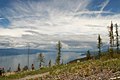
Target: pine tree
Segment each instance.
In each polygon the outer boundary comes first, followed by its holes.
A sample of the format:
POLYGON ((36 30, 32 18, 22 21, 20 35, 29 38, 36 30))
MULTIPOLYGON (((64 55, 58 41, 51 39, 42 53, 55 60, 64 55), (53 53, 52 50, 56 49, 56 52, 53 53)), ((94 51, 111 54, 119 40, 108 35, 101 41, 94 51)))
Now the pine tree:
POLYGON ((64 63, 62 58, 62 64, 61 62, 62 66, 64 63))
POLYGON ((116 36, 116 42, 117 50, 116 48, 118 54, 119 48, 119 37, 118 30, 118 26, 119 25, 115 24, 116 32, 115 30, 116 36))
POLYGON ((57 56, 56 61, 56 65, 60 65, 61 52, 62 45, 60 41, 58 41, 57 48, 57 56))
POLYGON ((38 56, 38 59, 40 63, 39 67, 43 66, 42 65, 43 62, 44 64, 44 57, 42 53, 41 52, 38 56))
POLYGON ((91 55, 89 50, 88 49, 86 56, 87 60, 91 58, 91 55))
POLYGON ((111 20, 111 25, 109 31, 110 43, 110 47, 112 48, 114 44, 114 39, 113 28, 113 24, 111 20))
POLYGON ((49 65, 50 68, 51 66, 51 61, 50 59, 48 66, 49 65))
POLYGON ((17 71, 19 71, 17 72, 21 71, 20 64, 19 62, 18 67, 17 71))
POLYGON ((113 28, 113 24, 111 20, 111 26, 109 28, 109 33, 110 43, 109 52, 112 58, 113 54, 113 50, 114 40, 113 28))
POLYGON ((100 35, 98 35, 98 49, 99 49, 98 54, 99 58, 101 56, 101 52, 102 40, 100 35))

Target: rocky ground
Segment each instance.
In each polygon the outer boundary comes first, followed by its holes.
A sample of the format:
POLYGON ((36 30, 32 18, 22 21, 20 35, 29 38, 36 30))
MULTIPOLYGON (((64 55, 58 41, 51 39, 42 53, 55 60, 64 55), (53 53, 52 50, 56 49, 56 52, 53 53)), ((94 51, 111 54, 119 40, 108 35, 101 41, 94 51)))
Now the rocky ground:
POLYGON ((89 76, 85 76, 84 74, 84 76, 78 73, 74 74, 66 73, 68 74, 65 73, 60 75, 52 76, 50 75, 45 77, 45 76, 40 79, 45 80, 120 80, 120 71, 113 73, 112 71, 108 71, 104 70, 103 72, 95 74, 89 76))
MULTIPOLYGON (((41 76, 42 74, 41 75, 36 77, 32 77, 26 80, 120 80, 120 59, 112 59, 110 60, 104 61, 96 60, 92 60, 84 62, 75 63, 64 65, 52 67, 49 73, 50 74, 48 74, 41 76)), ((25 80, 25 78, 21 78, 23 79, 18 79, 21 80, 25 80)))
POLYGON ((120 59, 114 58, 116 59, 103 60, 90 60, 82 62, 79 62, 67 64, 57 66, 53 66, 48 68, 45 68, 38 70, 28 72, 24 72, 23 74, 23 72, 7 76, 5 77, 7 78, 1 77, 0 80, 7 80, 5 79, 10 80, 16 79, 19 80, 120 80, 120 59), (24 76, 25 75, 27 76, 24 76))

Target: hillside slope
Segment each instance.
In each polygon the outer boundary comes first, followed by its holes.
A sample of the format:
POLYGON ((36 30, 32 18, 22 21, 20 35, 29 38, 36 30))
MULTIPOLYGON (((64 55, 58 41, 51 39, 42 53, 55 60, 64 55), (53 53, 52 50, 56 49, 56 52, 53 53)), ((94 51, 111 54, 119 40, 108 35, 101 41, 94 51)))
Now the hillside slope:
POLYGON ((79 62, 77 61, 72 63, 60 65, 59 66, 55 66, 42 68, 38 70, 32 71, 22 72, 16 73, 16 74, 5 77, 0 77, 0 80, 9 80, 20 79, 18 80, 25 79, 22 77, 27 77, 28 75, 28 79, 26 80, 100 80, 98 79, 103 80, 120 80, 120 54, 116 54, 112 57, 114 58, 111 58, 108 56, 107 55, 103 56, 99 59, 92 59, 84 61, 79 61, 79 62), (43 76, 31 77, 39 74, 41 74, 48 73, 49 71, 49 74, 43 76))

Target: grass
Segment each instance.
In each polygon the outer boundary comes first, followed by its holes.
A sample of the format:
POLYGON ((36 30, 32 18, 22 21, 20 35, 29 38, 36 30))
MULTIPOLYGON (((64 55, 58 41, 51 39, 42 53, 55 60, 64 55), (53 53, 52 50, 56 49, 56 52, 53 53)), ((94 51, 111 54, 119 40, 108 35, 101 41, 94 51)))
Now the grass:
POLYGON ((102 68, 103 69, 104 69, 116 71, 120 70, 120 60, 118 59, 111 59, 106 61, 96 60, 91 60, 83 62, 75 63, 70 64, 61 66, 55 69, 50 73, 53 75, 57 75, 65 73, 73 73, 71 74, 76 73, 81 73, 83 75, 91 75, 92 74, 92 70, 94 69, 99 71, 96 72, 100 72, 102 68))
POLYGON ((95 59, 95 60, 93 59, 80 62, 75 61, 72 63, 65 65, 59 66, 55 69, 54 67, 54 70, 51 71, 51 74, 52 76, 64 74, 69 74, 67 73, 72 74, 78 74, 83 77, 84 76, 88 76, 93 74, 95 73, 93 72, 98 73, 104 70, 112 71, 113 72, 120 71, 120 54, 113 54, 113 57, 108 56, 110 55, 104 54, 103 54, 100 59, 95 59))
POLYGON ((24 71, 22 71, 12 75, 6 76, 4 76, 0 77, 0 80, 8 80, 17 79, 25 77, 29 75, 41 74, 42 73, 49 72, 50 70, 50 68, 46 67, 45 68, 37 69, 39 70, 27 71, 22 72, 24 71))
POLYGON ((4 77, 0 77, 0 80, 9 80, 22 78, 29 75, 42 74, 40 73, 50 72, 50 75, 53 76, 64 74, 79 74, 81 76, 87 76, 91 75, 95 73, 98 73, 104 70, 112 70, 113 72, 120 71, 120 54, 114 54, 113 57, 110 57, 110 56, 106 54, 102 54, 101 58, 99 59, 92 59, 84 61, 79 62, 75 62, 75 61, 72 63, 61 65, 57 66, 53 66, 49 68, 48 67, 42 68, 38 70, 33 71, 19 72, 13 75, 11 75, 4 77))

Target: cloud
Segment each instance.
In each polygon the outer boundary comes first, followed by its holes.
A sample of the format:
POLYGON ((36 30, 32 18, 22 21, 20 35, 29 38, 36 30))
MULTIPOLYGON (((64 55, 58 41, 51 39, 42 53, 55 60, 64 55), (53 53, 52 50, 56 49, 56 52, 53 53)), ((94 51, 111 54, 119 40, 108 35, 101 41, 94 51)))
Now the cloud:
MULTIPOLYGON (((21 42, 21 44, 28 41, 34 43, 38 43, 39 45, 35 45, 41 48, 46 48, 53 47, 58 40, 64 41, 65 40, 73 40, 82 42, 82 40, 89 40, 92 44, 93 40, 95 43, 96 41, 97 34, 101 34, 105 40, 104 42, 107 41, 108 38, 104 38, 104 36, 108 35, 107 28, 107 26, 109 26, 111 20, 116 23, 120 22, 120 14, 116 14, 112 12, 109 10, 106 11, 104 10, 107 5, 109 5, 109 0, 105 1, 101 4, 99 5, 100 7, 100 9, 96 11, 97 10, 91 10, 90 11, 89 6, 91 6, 92 1, 90 0, 65 0, 54 0, 38 2, 34 1, 29 1, 29 0, 24 2, 19 0, 16 1, 12 3, 10 8, 6 7, 4 10, 0 10, 0 14, 6 17, 10 22, 9 28, 5 29, 6 28, 0 28, 1 33, 0 35, 3 36, 8 36, 15 41, 12 42, 16 43, 21 42), (112 14, 110 15, 100 15, 102 14, 112 14), (91 26, 92 24, 93 26, 93 27, 91 26), (44 44, 42 45, 39 44, 44 44)), ((66 47, 67 48, 74 47, 74 42, 73 44, 69 46, 68 43, 64 43, 64 44, 66 47)), ((84 47, 87 47, 94 46, 89 43, 84 47)), ((79 45, 78 48, 80 48, 84 45, 79 45)))
POLYGON ((111 0, 107 0, 105 1, 100 5, 101 7, 100 11, 103 11, 106 6, 107 6, 110 1, 111 0))
POLYGON ((107 0, 103 2, 100 6, 101 6, 100 13, 97 17, 99 17, 104 10, 104 9, 108 4, 110 1, 111 0, 107 0))
POLYGON ((103 13, 108 14, 106 13, 114 14, 112 12, 108 11, 101 11, 103 12, 99 11, 82 11, 78 12, 74 15, 79 14, 77 15, 86 14, 105 14, 103 13))

